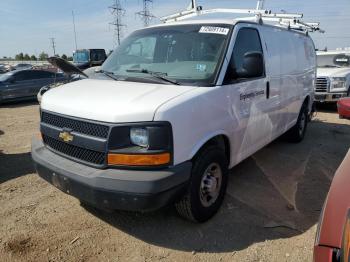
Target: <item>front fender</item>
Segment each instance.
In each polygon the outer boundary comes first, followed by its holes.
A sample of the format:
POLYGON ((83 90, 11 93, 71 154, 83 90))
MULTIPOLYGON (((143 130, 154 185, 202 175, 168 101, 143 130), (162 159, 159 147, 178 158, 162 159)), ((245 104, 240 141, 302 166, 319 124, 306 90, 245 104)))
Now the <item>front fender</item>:
POLYGON ((218 136, 225 136, 228 140, 230 144, 230 148, 231 146, 231 142, 229 138, 229 134, 223 130, 217 130, 219 131, 212 132, 206 135, 194 145, 189 156, 189 159, 192 159, 207 142, 214 138, 218 136))

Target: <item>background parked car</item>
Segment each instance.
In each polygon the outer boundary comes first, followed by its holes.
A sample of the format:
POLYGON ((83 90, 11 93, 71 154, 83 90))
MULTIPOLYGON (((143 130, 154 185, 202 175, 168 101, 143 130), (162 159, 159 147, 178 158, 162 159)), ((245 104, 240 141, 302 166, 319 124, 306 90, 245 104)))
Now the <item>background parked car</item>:
POLYGON ((0 65, 0 74, 7 72, 7 70, 5 66, 6 65, 1 64, 0 65))
POLYGON ((16 65, 12 68, 15 70, 24 70, 33 69, 33 65, 24 63, 20 63, 16 65))
POLYGON ((66 77, 62 74, 59 74, 47 71, 39 70, 16 70, 4 74, 0 76, 0 102, 11 100, 30 99, 35 97, 39 91, 41 87, 57 82, 65 81, 66 77))
POLYGON ((320 102, 337 102, 341 98, 350 96, 350 51, 323 51, 317 53, 317 62, 318 66, 317 71, 317 78, 315 92, 315 101, 320 102))
POLYGON ((73 64, 77 67, 82 70, 92 67, 99 66, 101 66, 106 59, 107 57, 106 53, 104 49, 79 49, 81 50, 76 50, 73 54, 73 64))
POLYGON ((314 253, 314 262, 346 262, 350 261, 350 196, 349 192, 350 178, 350 150, 338 169, 333 180, 321 214, 315 242, 314 253))

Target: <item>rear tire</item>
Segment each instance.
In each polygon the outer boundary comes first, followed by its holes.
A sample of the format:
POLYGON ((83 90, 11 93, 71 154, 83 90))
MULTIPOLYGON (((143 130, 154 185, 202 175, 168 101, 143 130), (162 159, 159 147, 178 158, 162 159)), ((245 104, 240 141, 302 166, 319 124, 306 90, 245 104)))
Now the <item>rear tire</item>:
POLYGON ((307 103, 304 103, 300 111, 297 122, 288 132, 287 130, 286 136, 289 142, 296 143, 297 143, 301 142, 304 138, 306 131, 308 123, 309 115, 308 117, 308 112, 307 103))
POLYGON ((223 201, 226 191, 228 175, 228 162, 224 152, 219 146, 207 146, 204 150, 200 151, 198 155, 194 160, 191 174, 191 178, 187 192, 179 202, 175 203, 175 206, 179 215, 188 220, 201 223, 207 221, 217 213, 223 201))

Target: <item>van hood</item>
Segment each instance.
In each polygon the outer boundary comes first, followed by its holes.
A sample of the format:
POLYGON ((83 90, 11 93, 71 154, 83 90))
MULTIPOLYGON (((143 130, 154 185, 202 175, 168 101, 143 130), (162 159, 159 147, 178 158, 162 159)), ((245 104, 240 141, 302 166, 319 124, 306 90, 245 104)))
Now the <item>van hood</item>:
POLYGON ((317 76, 320 77, 346 77, 347 74, 350 74, 350 67, 344 67, 340 68, 336 67, 328 68, 319 68, 321 67, 317 68, 317 76))
POLYGON ((65 115, 104 122, 117 123, 149 121, 153 121, 154 115, 158 107, 170 100, 185 93, 197 88, 193 86, 179 86, 163 84, 155 84, 107 80, 102 80, 87 79, 69 83, 58 88, 52 89, 45 93, 42 98, 41 109, 65 115))
POLYGON ((51 57, 46 60, 54 66, 58 68, 62 71, 68 75, 77 74, 82 75, 86 77, 89 77, 75 65, 61 58, 57 57, 51 57))

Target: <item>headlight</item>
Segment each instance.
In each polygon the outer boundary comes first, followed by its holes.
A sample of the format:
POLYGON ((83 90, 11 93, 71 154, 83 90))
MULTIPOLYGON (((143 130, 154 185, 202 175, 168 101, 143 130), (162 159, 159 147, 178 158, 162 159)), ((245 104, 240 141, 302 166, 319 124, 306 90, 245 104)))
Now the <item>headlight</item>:
POLYGON ((346 78, 344 77, 333 77, 335 78, 331 78, 332 88, 332 89, 336 89, 345 88, 345 86, 346 78))
POLYGON ((138 146, 146 148, 149 147, 149 133, 147 129, 145 128, 131 128, 130 131, 130 139, 133 144, 138 146))
POLYGON ((107 164, 110 166, 137 167, 146 167, 144 168, 162 167, 171 165, 173 160, 173 143, 172 128, 170 122, 144 122, 146 123, 128 124, 122 124, 114 126, 110 132, 108 144, 108 151, 107 164))

